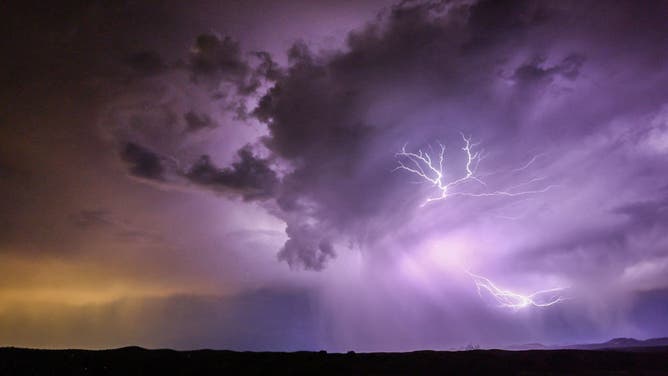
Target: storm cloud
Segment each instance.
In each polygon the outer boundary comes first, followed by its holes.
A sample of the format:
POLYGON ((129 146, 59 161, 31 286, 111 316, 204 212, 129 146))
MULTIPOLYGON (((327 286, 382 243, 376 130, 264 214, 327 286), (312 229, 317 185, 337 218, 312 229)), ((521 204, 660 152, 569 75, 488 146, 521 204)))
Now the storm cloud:
MULTIPOLYGON (((641 10, 643 19, 623 17, 628 5, 622 4, 607 10, 618 23, 576 22, 600 7, 593 3, 564 6, 549 2, 479 2, 473 3, 409 2, 391 7, 380 19, 348 34, 345 49, 314 51, 306 43, 296 42, 287 52, 287 66, 280 68, 266 51, 245 55, 240 44, 229 37, 203 33, 195 41, 188 66, 196 83, 206 79, 212 90, 231 82, 240 95, 258 99, 256 107, 248 110, 247 122, 254 119, 267 126, 268 133, 260 141, 276 162, 272 166, 241 148, 231 169, 215 167, 208 156, 201 157, 183 174, 190 182, 205 188, 239 193, 246 201, 257 198, 274 200, 267 209, 286 222, 288 240, 278 255, 292 266, 321 271, 343 243, 372 249, 386 237, 387 228, 409 228, 419 197, 406 183, 406 176, 391 172, 396 165, 392 154, 408 141, 420 148, 444 139, 454 151, 459 131, 471 135, 485 147, 487 170, 511 169, 548 150, 548 163, 529 173, 551 176, 548 183, 563 184, 566 165, 558 156, 575 143, 586 143, 594 130, 605 134, 616 119, 650 113, 663 103, 665 91, 660 84, 663 53, 653 49, 621 56, 623 45, 659 43, 666 35, 666 27, 659 27, 660 11, 641 10), (657 74, 651 98, 627 99, 628 94, 644 92, 647 84, 633 79, 628 67, 645 76, 657 74), (627 71, 616 75, 618 56, 626 60, 627 71), (624 87, 626 92, 601 91, 600 85, 624 87), (270 83, 264 94, 256 95, 261 82, 270 83), (656 25, 656 30, 649 34, 639 23, 656 25), (619 38, 615 41, 602 39, 604 31, 619 38), (261 60, 254 69, 245 56, 261 60), (615 111, 623 101, 624 113, 615 111)), ((132 162, 131 173, 158 180, 162 171, 157 159, 133 149, 124 151, 124 160, 132 162)), ((208 114, 189 111, 184 116, 188 131, 208 128, 214 121, 208 114)), ((478 203, 465 202, 471 213, 495 211, 509 202, 484 200, 478 203)), ((489 178, 499 187, 510 185, 517 175, 489 178)), ((447 213, 433 223, 452 223, 447 213)), ((464 220, 477 220, 469 215, 464 220)))
POLYGON ((239 149, 238 156, 238 161, 234 162, 230 168, 221 169, 215 166, 211 161, 209 156, 205 155, 201 156, 198 161, 193 164, 185 175, 188 179, 196 184, 216 190, 224 191, 229 190, 241 195, 245 200, 249 200, 267 198, 272 196, 278 181, 275 173, 268 165, 268 160, 259 159, 254 156, 249 148, 239 149))
MULTIPOLYGON (((25 280, 26 286, 0 289, 0 298, 48 300, 54 296, 79 304, 99 304, 103 312, 129 296, 152 315, 175 305, 187 317, 188 296, 196 296, 195 319, 219 323, 218 310, 234 312, 219 341, 196 324, 156 343, 189 347, 204 343, 250 349, 310 348, 380 350, 434 349, 473 343, 490 346, 521 342, 566 343, 622 336, 663 336, 668 320, 660 316, 668 287, 668 174, 668 7, 665 1, 406 1, 395 4, 308 2, 286 2, 133 4, 95 5, 70 14, 85 20, 72 27, 60 17, 50 30, 29 31, 25 43, 11 42, 19 63, 7 58, 8 87, 15 88, 0 116, 12 126, 1 129, 2 196, 12 198, 2 203, 0 265, 47 279, 25 280), (523 294, 559 287, 566 298, 554 306, 504 310, 485 290, 481 295, 469 273, 484 276, 504 288, 523 294), (442 182, 476 175, 446 192, 420 175, 399 167, 402 149, 439 161, 443 146, 442 182), (266 330, 281 334, 284 325, 294 346, 268 333, 254 335, 258 343, 245 342, 242 327, 255 325, 244 312, 268 312, 293 302, 300 309, 286 310, 266 330), (111 287, 98 294, 77 281, 111 287), (251 293, 268 285, 280 294, 251 293), (48 290, 54 280, 61 290, 48 290)), ((0 326, 23 315, 17 309, 0 318, 0 326)), ((77 318, 82 311, 73 308, 62 315, 77 318)), ((178 324, 166 319, 155 331, 178 324)), ((257 320, 272 320, 270 313, 257 314, 257 320)), ((12 338, 31 338, 17 329, 12 338)), ((95 339, 74 343, 93 344, 105 342, 95 339)))
POLYGON ((151 180, 156 180, 160 181, 164 180, 165 167, 163 165, 162 159, 159 155, 152 151, 132 142, 128 142, 123 147, 121 153, 121 157, 129 166, 129 172, 134 176, 151 180))

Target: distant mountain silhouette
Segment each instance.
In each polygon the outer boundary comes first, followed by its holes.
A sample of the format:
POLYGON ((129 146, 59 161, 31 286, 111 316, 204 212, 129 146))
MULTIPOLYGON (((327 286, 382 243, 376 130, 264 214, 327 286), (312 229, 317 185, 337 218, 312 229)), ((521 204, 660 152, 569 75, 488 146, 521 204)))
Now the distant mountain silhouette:
POLYGON ((272 352, 239 352, 220 350, 177 351, 168 349, 150 350, 134 346, 107 350, 46 350, 11 348, 0 348, 0 375, 22 376, 53 375, 89 376, 94 375, 269 375, 283 374, 294 375, 440 375, 448 374, 501 375, 668 375, 668 347, 642 347, 647 345, 668 343, 668 338, 660 338, 643 341, 625 338, 612 340, 605 343, 581 346, 602 346, 608 349, 552 349, 525 351, 482 350, 460 351, 419 351, 403 353, 336 353, 299 351, 290 353, 272 352))
POLYGON ((668 337, 654 338, 644 340, 640 340, 632 338, 627 338, 622 337, 618 338, 615 338, 603 343, 585 344, 561 347, 563 348, 576 349, 612 349, 627 348, 650 347, 661 347, 668 346, 668 337))
POLYGON ((633 338, 620 337, 618 338, 614 338, 606 342, 586 344, 577 344, 562 346, 547 346, 539 343, 519 344, 504 347, 504 349, 516 351, 523 350, 546 350, 565 349, 588 350, 615 349, 628 349, 639 348, 662 347, 668 347, 668 337, 653 338, 644 340, 640 340, 633 338))

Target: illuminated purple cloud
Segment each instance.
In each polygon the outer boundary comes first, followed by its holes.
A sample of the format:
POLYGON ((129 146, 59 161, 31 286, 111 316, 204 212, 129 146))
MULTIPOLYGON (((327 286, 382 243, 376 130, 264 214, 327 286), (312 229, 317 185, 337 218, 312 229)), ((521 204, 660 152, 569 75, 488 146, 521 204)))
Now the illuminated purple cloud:
POLYGON ((378 2, 294 2, 103 4, 73 7, 67 18, 28 4, 15 13, 31 20, 10 25, 26 34, 9 43, 1 120, 11 125, 0 130, 0 191, 7 199, 0 206, 0 299, 12 302, 0 317, 0 332, 11 332, 15 344, 99 346, 130 343, 164 346, 263 349, 401 350, 451 347, 473 342, 492 347, 517 342, 574 342, 622 336, 650 337, 668 334, 665 304, 668 300, 668 68, 668 7, 665 2, 438 1, 378 2), (70 344, 67 331, 80 321, 84 327, 70 344), (110 322, 111 331, 95 330, 95 322, 110 322), (30 317, 46 317, 52 311, 59 319, 30 321, 30 317), (40 343, 40 334, 57 333, 40 343))

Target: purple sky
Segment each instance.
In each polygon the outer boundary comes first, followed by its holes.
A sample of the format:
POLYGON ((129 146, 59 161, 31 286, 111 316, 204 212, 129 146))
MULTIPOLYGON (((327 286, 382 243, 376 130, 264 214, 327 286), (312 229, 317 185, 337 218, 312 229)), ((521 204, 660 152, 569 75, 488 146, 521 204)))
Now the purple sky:
POLYGON ((5 5, 0 73, 0 267, 0 346, 104 348, 131 344, 152 347, 264 350, 394 351, 455 348, 475 343, 484 347, 533 342, 563 344, 630 336, 642 338, 668 336, 668 23, 668 3, 661 1, 433 1, 296 1, 66 2, 56 8, 34 2, 5 5), (437 156, 439 143, 447 148, 443 181, 453 181, 467 173, 462 133, 483 153, 475 173, 486 185, 470 180, 457 189, 480 196, 457 195, 422 205, 441 191, 398 165, 397 152, 423 150, 437 156), (557 287, 565 300, 548 307, 503 308, 486 290, 479 292, 470 272, 487 278, 501 288, 523 295, 557 287), (528 194, 483 195, 499 191, 528 194))

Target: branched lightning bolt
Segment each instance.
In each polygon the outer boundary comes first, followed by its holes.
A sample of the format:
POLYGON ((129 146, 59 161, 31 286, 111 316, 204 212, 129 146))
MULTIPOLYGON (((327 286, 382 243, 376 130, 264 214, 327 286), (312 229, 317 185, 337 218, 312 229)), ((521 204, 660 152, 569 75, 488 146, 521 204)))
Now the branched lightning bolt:
MULTIPOLYGON (((500 196, 511 197, 543 193, 555 187, 555 185, 549 185, 534 189, 526 189, 545 179, 541 177, 536 177, 508 187, 502 190, 492 190, 474 191, 461 189, 467 184, 473 183, 487 190, 488 186, 477 173, 478 168, 483 158, 482 152, 472 150, 479 144, 471 142, 471 138, 461 134, 464 144, 461 149, 466 155, 465 171, 463 176, 449 182, 445 182, 445 170, 446 150, 444 146, 439 143, 439 153, 435 156, 420 149, 417 153, 406 151, 406 145, 395 155, 398 161, 398 165, 393 171, 404 170, 418 176, 436 188, 441 193, 436 196, 427 198, 421 207, 435 201, 443 200, 455 196, 483 197, 494 196, 500 196)), ((475 282, 480 297, 485 292, 489 293, 502 307, 510 308, 516 310, 529 307, 547 307, 566 300, 559 294, 565 289, 560 287, 546 290, 541 290, 525 295, 498 287, 488 278, 465 271, 475 282)), ((512 173, 517 173, 528 169, 543 155, 539 154, 533 157, 521 167, 508 171, 512 173)), ((495 172, 486 176, 499 173, 495 172)))
MULTIPOLYGON (((556 186, 548 185, 541 188, 527 189, 527 187, 545 179, 539 177, 499 190, 469 191, 458 188, 470 183, 474 183, 487 189, 487 185, 477 173, 478 168, 483 158, 482 152, 472 150, 479 144, 471 142, 471 138, 461 134, 464 144, 461 150, 465 152, 466 158, 464 175, 449 182, 445 182, 445 170, 446 148, 439 143, 440 152, 435 156, 419 149, 417 153, 407 151, 405 144, 401 151, 395 154, 399 165, 393 171, 402 170, 407 171, 418 176, 432 185, 441 193, 436 196, 427 198, 421 206, 424 206, 434 201, 444 200, 450 197, 459 196, 479 197, 498 196, 512 197, 546 192, 556 186)), ((535 156, 523 166, 510 172, 516 172, 524 170, 533 164, 539 156, 535 156)))
POLYGON ((566 298, 561 297, 559 293, 566 289, 562 288, 556 288, 536 291, 528 295, 524 295, 508 290, 500 288, 487 278, 472 273, 467 271, 467 272, 473 279, 476 285, 479 295, 482 297, 484 290, 488 293, 503 307, 515 309, 522 309, 530 306, 539 307, 547 307, 566 300, 566 298))

